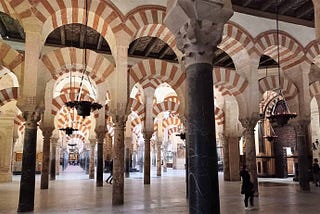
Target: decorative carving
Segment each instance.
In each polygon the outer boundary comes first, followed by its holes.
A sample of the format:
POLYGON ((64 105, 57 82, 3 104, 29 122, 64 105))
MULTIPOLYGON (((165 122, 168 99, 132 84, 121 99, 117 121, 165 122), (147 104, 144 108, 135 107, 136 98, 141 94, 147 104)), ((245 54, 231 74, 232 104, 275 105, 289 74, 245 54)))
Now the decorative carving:
POLYGON ((40 121, 41 117, 41 113, 36 111, 25 111, 24 113, 23 111, 23 116, 25 120, 25 125, 26 127, 35 128, 37 127, 37 123, 40 121))

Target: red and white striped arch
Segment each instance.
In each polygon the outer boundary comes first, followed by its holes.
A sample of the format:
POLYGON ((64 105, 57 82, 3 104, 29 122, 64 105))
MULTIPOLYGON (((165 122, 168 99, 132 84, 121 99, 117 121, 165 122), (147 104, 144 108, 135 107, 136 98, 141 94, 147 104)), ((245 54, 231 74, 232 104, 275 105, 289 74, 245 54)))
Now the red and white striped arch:
POLYGON ((16 13, 12 7, 11 8, 10 1, 0 1, 0 11, 9 15, 13 17, 15 14, 16 13))
MULTIPOLYGON (((71 71, 83 70, 85 65, 84 58, 84 50, 72 47, 67 47, 65 48, 57 49, 46 54, 41 59, 43 63, 48 70, 51 74, 53 79, 57 80, 60 76, 71 71)), ((114 71, 115 65, 112 63, 102 55, 90 50, 87 50, 87 70, 89 71, 89 75, 93 80, 97 84, 104 82, 109 75, 114 71)))
POLYGON ((261 95, 262 96, 266 91, 270 91, 276 88, 281 88, 282 90, 283 95, 284 95, 286 100, 290 100, 296 97, 298 93, 298 90, 294 83, 287 79, 282 77, 280 77, 280 87, 279 84, 279 78, 277 75, 273 75, 260 79, 259 82, 259 91, 261 95))
POLYGON ((171 126, 168 130, 168 135, 170 136, 175 133, 180 133, 180 131, 178 127, 176 126, 172 127, 171 126))
MULTIPOLYGON (((38 1, 33 10, 37 17, 43 24, 42 38, 44 42, 50 32, 59 27, 63 25, 74 23, 78 23, 86 25, 85 17, 86 13, 85 9, 85 1, 81 0, 64 0, 52 1, 45 0, 41 1, 38 1)), ((116 8, 106 1, 88 1, 88 20, 87 25, 95 30, 101 34, 106 40, 109 44, 112 51, 115 45, 115 38, 114 34, 122 29, 122 20, 121 16, 116 8)))
POLYGON ((153 106, 153 116, 156 117, 157 117, 158 114, 162 112, 167 111, 179 113, 180 105, 180 103, 179 102, 167 101, 169 100, 164 100, 163 102, 156 104, 153 106))
POLYGON ((4 105, 9 102, 16 100, 17 100, 18 96, 18 87, 14 87, 10 88, 7 88, 0 90, 0 107, 4 105))
POLYGON ((21 134, 23 132, 25 127, 24 124, 25 120, 22 115, 23 114, 20 114, 16 116, 14 120, 14 124, 18 126, 18 130, 21 134))
POLYGON ((22 72, 24 64, 24 56, 11 47, 5 43, 4 42, 0 42, 0 63, 14 73, 17 77, 19 83, 23 82, 22 81, 22 72))
MULTIPOLYGON (((280 63, 282 70, 287 70, 299 64, 304 61, 304 49, 300 43, 288 34, 280 30, 279 38, 280 58, 280 63)), ((278 61, 277 56, 277 46, 278 48, 277 39, 277 35, 276 31, 269 31, 261 34, 257 36, 256 41, 256 47, 260 54, 269 56, 276 61, 278 61)))
POLYGON ((279 94, 277 92, 271 91, 267 91, 263 93, 263 97, 260 103, 259 104, 259 113, 261 114, 265 114, 265 116, 269 116, 273 107, 277 102, 278 100, 276 98, 279 94))
POLYGON ((320 95, 320 82, 319 80, 314 82, 310 85, 310 93, 312 97, 317 96, 315 95, 320 95))
MULTIPOLYGON (((71 92, 69 87, 68 90, 62 91, 61 91, 60 95, 52 99, 52 108, 51 113, 55 116, 64 105, 65 107, 65 103, 69 101, 75 101, 76 99, 76 95, 78 94, 79 88, 72 88, 72 90, 71 92)), ((85 100, 92 101, 95 100, 89 96, 89 92, 85 90, 83 90, 81 96, 81 100, 85 100)))
POLYGON ((222 90, 222 95, 226 95, 231 93, 234 97, 235 96, 242 94, 248 86, 248 81, 234 70, 227 69, 218 67, 217 67, 213 69, 213 76, 214 86, 218 88, 221 92, 222 90))
POLYGON ((316 64, 319 68, 320 66, 320 42, 316 40, 315 40, 311 42, 306 46, 306 57, 307 61, 311 64, 312 63, 316 64))
POLYGON ((2 0, 0 5, 0 10, 10 15, 15 17, 19 17, 20 20, 22 20, 31 16, 32 16, 32 9, 30 1, 24 0, 18 0, 20 1, 14 0, 2 0))
POLYGON ((139 117, 141 121, 144 121, 145 119, 145 107, 143 103, 141 103, 137 100, 133 99, 132 106, 131 105, 131 110, 135 112, 139 117))
POLYGON ((221 43, 220 43, 218 47, 226 52, 232 58, 242 51, 246 51, 250 55, 256 51, 253 37, 245 30, 239 25, 233 22, 228 21, 228 23, 224 25, 223 39, 221 43))
POLYGON ((225 116, 224 111, 220 108, 216 106, 215 107, 214 113, 215 115, 215 120, 218 126, 219 125, 224 125, 225 120, 225 116))
POLYGON ((179 118, 177 117, 170 117, 172 118, 164 119, 162 122, 162 128, 165 129, 170 126, 177 126, 181 125, 181 122, 179 118))
POLYGON ((86 138, 87 137, 83 135, 77 132, 78 133, 74 133, 71 135, 70 136, 66 135, 66 140, 69 141, 72 139, 78 139, 82 141, 83 142, 85 142, 86 138))
POLYGON ((150 79, 154 78, 155 79, 161 80, 163 82, 167 82, 173 89, 177 89, 182 83, 185 79, 185 75, 181 70, 176 64, 166 62, 166 61, 154 59, 147 59, 142 61, 141 61, 130 68, 130 81, 131 85, 135 85, 133 84, 140 82, 138 83, 144 82, 144 80, 150 79))

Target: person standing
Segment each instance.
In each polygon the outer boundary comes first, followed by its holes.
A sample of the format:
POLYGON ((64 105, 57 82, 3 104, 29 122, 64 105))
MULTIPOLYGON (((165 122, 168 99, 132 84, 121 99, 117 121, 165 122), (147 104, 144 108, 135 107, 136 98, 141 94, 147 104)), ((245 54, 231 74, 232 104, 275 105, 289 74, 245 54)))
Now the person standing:
POLYGON ((242 194, 246 195, 245 196, 244 202, 245 206, 246 211, 247 210, 249 209, 248 204, 249 200, 250 202, 250 209, 253 209, 254 207, 254 186, 250 179, 250 175, 246 168, 246 165, 244 165, 242 170, 240 171, 240 175, 242 179, 241 195, 242 194))
POLYGON ((106 183, 112 184, 113 176, 113 160, 111 160, 109 165, 110 173, 109 177, 107 178, 106 183))
POLYGON ((313 180, 316 187, 318 187, 319 186, 320 188, 319 173, 320 175, 320 170, 318 162, 318 159, 316 158, 315 157, 314 162, 312 166, 313 180))

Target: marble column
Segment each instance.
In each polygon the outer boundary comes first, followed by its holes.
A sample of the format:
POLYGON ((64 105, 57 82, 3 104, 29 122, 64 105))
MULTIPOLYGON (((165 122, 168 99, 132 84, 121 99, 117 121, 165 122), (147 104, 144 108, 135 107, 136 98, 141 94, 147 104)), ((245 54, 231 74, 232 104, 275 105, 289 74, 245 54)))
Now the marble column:
POLYGON ((103 144, 106 132, 107 131, 101 130, 100 130, 96 132, 97 140, 97 161, 96 182, 96 186, 98 187, 103 186, 103 164, 104 166, 103 159, 103 144))
POLYGON ((161 176, 161 147, 162 141, 157 141, 156 145, 157 151, 157 158, 156 162, 157 168, 157 176, 161 176))
POLYGON ((57 154, 56 150, 57 150, 56 144, 57 145, 58 138, 51 138, 51 159, 50 163, 51 161, 50 170, 50 180, 55 180, 56 178, 56 172, 57 154))
POLYGON ((95 175, 94 177, 95 167, 95 153, 96 139, 90 139, 90 155, 89 170, 89 179, 94 179, 95 175))
POLYGON ((240 121, 242 125, 245 129, 244 134, 244 138, 246 146, 245 149, 246 156, 246 160, 245 162, 251 178, 251 180, 254 184, 255 190, 255 194, 258 194, 258 183, 257 174, 256 157, 255 140, 254 133, 254 129, 258 121, 258 117, 252 116, 254 117, 240 119, 240 121))
POLYGON ((107 151, 103 154, 105 154, 105 160, 111 161, 111 160, 113 157, 113 152, 112 137, 111 138, 110 134, 106 134, 106 137, 105 142, 106 140, 105 144, 106 142, 105 151, 107 151))
POLYGON ((122 205, 124 202, 124 134, 125 120, 125 116, 121 116, 117 115, 114 122, 115 122, 114 129, 114 146, 113 167, 113 176, 112 195, 112 205, 122 205))
POLYGON ((27 112, 22 112, 25 119, 25 128, 24 139, 23 152, 22 169, 22 173, 20 183, 19 199, 18 208, 18 212, 23 212, 34 211, 35 182, 35 175, 36 155, 37 133, 37 123, 40 119, 40 113, 36 112, 27 112))
POLYGON ((150 184, 150 141, 152 136, 152 132, 145 132, 144 138, 145 136, 144 155, 144 184, 150 184))
POLYGON ((224 180, 226 181, 230 181, 230 177, 229 154, 229 147, 228 140, 223 133, 219 133, 219 139, 223 148, 223 166, 224 180))
POLYGON ((310 122, 309 120, 299 120, 294 124, 295 132, 296 130, 297 140, 298 159, 299 179, 300 189, 303 191, 310 191, 309 176, 309 168, 311 164, 310 160, 308 158, 309 154, 311 157, 310 150, 310 145, 308 145, 308 126, 310 122))
POLYGON ((1 112, 0 119, 0 128, 2 132, 0 132, 0 183, 3 182, 11 182, 12 180, 12 165, 14 161, 12 161, 13 159, 13 147, 16 141, 17 137, 13 137, 14 120, 15 114, 12 110, 12 112, 6 112, 5 110, 1 112))
POLYGON ((165 141, 163 144, 163 172, 167 172, 167 153, 168 145, 168 141, 165 141))
POLYGON ((223 26, 232 15, 232 10, 224 8, 223 2, 198 0, 190 1, 183 1, 169 0, 167 14, 165 18, 165 23, 168 27, 176 36, 177 46, 184 54, 184 59, 186 74, 186 93, 187 97, 186 108, 188 134, 187 139, 189 146, 189 213, 220 213, 220 207, 218 177, 217 154, 215 134, 213 82, 212 71, 212 62, 215 51, 222 38, 223 26), (212 109, 207 107, 212 105, 212 109))
POLYGON ((50 148, 50 142, 52 134, 53 128, 54 127, 44 127, 43 129, 42 127, 43 141, 43 152, 42 165, 41 178, 40 189, 48 189, 49 185, 49 172, 50 148))
POLYGON ((234 136, 229 136, 225 139, 227 139, 228 146, 229 152, 228 151, 229 157, 229 179, 230 177, 229 181, 240 181, 240 152, 239 143, 240 137, 234 136))
POLYGON ((56 144, 59 146, 56 146, 56 150, 57 154, 56 155, 56 164, 55 162, 56 168, 56 173, 54 174, 59 175, 60 173, 60 160, 61 152, 61 148, 60 144, 56 144))
POLYGON ((130 149, 131 139, 130 137, 126 137, 125 140, 125 177, 128 178, 130 177, 130 149))

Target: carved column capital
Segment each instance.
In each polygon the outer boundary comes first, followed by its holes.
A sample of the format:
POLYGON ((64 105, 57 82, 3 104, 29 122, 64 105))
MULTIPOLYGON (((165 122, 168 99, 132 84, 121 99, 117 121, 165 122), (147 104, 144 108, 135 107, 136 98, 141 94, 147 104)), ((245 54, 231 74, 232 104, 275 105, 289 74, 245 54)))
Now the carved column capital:
POLYGON ((35 128, 37 127, 37 123, 40 121, 41 117, 41 112, 35 111, 24 111, 23 114, 23 116, 25 120, 25 124, 26 128, 35 128))
POLYGON ((196 63, 205 63, 212 64, 213 55, 217 45, 221 42, 223 26, 232 15, 233 11, 224 7, 224 4, 222 0, 168 0, 168 11, 165 19, 165 23, 172 32, 176 35, 177 45, 178 49, 184 53, 186 67, 196 63))
POLYGON ((248 118, 243 118, 239 120, 242 125, 245 129, 245 134, 249 133, 253 133, 257 122, 258 122, 259 118, 257 117, 246 117, 248 118))

